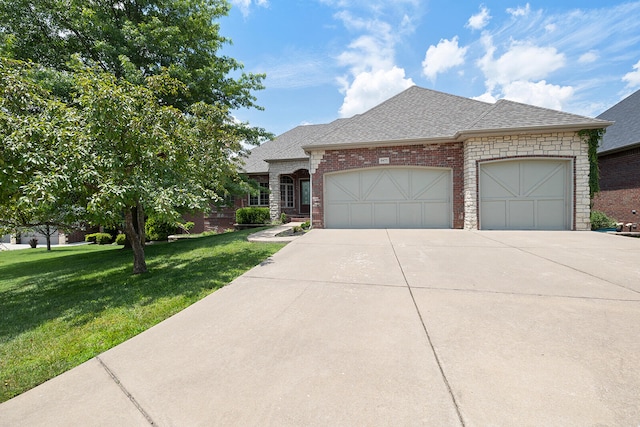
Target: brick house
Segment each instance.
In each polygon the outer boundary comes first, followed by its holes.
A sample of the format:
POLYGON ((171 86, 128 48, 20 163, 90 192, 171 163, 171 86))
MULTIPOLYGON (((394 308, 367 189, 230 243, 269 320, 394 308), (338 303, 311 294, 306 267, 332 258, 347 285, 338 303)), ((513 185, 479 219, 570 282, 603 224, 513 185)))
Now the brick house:
POLYGON ((594 209, 605 212, 609 216, 622 223, 638 223, 640 212, 640 91, 637 91, 601 114, 598 118, 614 122, 607 130, 598 151, 598 157, 600 173, 600 191, 594 199, 594 209), (636 215, 632 214, 633 210, 639 211, 636 215))
POLYGON ((273 220, 279 218, 281 211, 293 216, 310 215, 314 228, 428 228, 589 230, 589 200, 587 144, 576 133, 581 130, 608 127, 610 122, 503 100, 491 104, 414 86, 362 114, 321 125, 299 126, 252 150, 244 171, 265 186, 265 194, 259 197, 242 196, 236 199, 235 205, 269 206, 273 220))

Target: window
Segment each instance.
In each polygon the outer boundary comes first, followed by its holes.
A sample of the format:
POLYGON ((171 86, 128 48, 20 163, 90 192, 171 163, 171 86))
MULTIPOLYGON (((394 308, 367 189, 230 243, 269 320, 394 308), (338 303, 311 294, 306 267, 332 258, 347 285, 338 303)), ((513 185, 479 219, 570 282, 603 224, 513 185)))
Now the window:
POLYGON ((269 206, 269 183, 259 183, 260 189, 260 195, 249 194, 249 206, 269 206))
POLYGON ((288 176, 282 176, 280 179, 280 187, 281 203, 281 207, 286 208, 290 208, 294 207, 294 183, 292 178, 288 176))

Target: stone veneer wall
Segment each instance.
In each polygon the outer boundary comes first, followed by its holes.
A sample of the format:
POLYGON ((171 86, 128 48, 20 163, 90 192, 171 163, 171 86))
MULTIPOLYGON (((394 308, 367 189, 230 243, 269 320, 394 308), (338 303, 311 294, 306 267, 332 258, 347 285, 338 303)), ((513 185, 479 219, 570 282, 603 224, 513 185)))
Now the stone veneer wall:
POLYGON ((587 153, 588 147, 575 132, 566 132, 562 133, 552 133, 510 136, 479 137, 467 139, 464 145, 464 200, 465 218, 464 229, 478 229, 478 161, 526 157, 552 157, 574 159, 573 224, 574 230, 590 230, 589 164, 587 153))
POLYGON ((280 186, 280 176, 292 174, 296 171, 302 169, 309 169, 309 160, 306 159, 302 160, 291 160, 273 161, 269 162, 269 178, 270 200, 270 214, 272 222, 280 219, 281 209, 280 186))
POLYGON ((382 157, 389 158, 388 166, 418 166, 451 168, 453 176, 453 198, 452 202, 453 210, 453 228, 462 228, 464 219, 463 178, 463 154, 462 143, 455 143, 428 144, 332 150, 311 152, 312 204, 311 208, 313 226, 317 228, 324 228, 323 195, 324 173, 381 166, 378 159, 382 157))

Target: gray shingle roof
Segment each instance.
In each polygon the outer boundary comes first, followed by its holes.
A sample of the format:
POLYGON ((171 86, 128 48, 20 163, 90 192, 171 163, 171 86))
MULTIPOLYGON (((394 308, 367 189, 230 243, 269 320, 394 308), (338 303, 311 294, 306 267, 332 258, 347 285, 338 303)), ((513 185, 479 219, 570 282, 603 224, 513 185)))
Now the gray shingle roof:
POLYGON ((501 100, 493 104, 487 103, 414 86, 366 112, 350 119, 338 129, 327 134, 313 144, 306 144, 303 148, 327 148, 340 145, 360 145, 394 143, 419 140, 460 140, 469 135, 480 134, 503 133, 516 130, 520 132, 547 129, 574 129, 606 127, 610 122, 505 100, 501 100))
POLYGON ((306 144, 312 143, 322 136, 343 124, 348 119, 338 119, 328 124, 308 125, 304 125, 298 126, 278 136, 274 139, 266 142, 252 149, 248 157, 245 161, 244 171, 247 173, 267 173, 269 168, 268 163, 269 160, 285 160, 304 159, 309 157, 301 147, 306 144))
POLYGON ((340 119, 328 124, 299 126, 253 149, 244 169, 249 173, 265 173, 269 170, 267 161, 307 158, 304 149, 317 149, 347 146, 386 144, 395 144, 413 141, 463 140, 470 135, 526 131, 595 128, 609 126, 610 122, 510 101, 502 100, 492 104, 428 89, 413 86, 364 113, 348 119, 340 119))
POLYGON ((468 126, 481 114, 490 108, 492 104, 413 86, 408 89, 366 112, 350 119, 338 129, 324 136, 318 144, 323 145, 361 143, 372 143, 386 141, 395 141, 425 139, 450 138, 458 131, 468 126))
POLYGON ((616 122, 608 128, 604 136, 598 151, 601 153, 623 149, 632 146, 640 144, 640 90, 634 93, 599 115, 598 118, 616 122))
POLYGON ((506 131, 516 129, 528 129, 562 127, 591 128, 600 126, 605 127, 610 124, 606 121, 549 109, 515 102, 503 99, 498 101, 494 104, 469 127, 462 129, 458 129, 463 133, 471 133, 474 131, 494 131, 501 130, 506 131))

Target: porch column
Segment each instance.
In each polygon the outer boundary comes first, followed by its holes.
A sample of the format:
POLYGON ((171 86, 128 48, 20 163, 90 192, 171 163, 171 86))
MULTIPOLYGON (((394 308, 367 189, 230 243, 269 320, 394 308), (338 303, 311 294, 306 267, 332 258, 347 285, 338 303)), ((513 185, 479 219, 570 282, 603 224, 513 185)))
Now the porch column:
POLYGON ((280 218, 281 207, 280 186, 280 175, 277 170, 273 170, 270 164, 269 179, 269 188, 270 192, 269 201, 270 216, 272 221, 278 221, 280 218))

